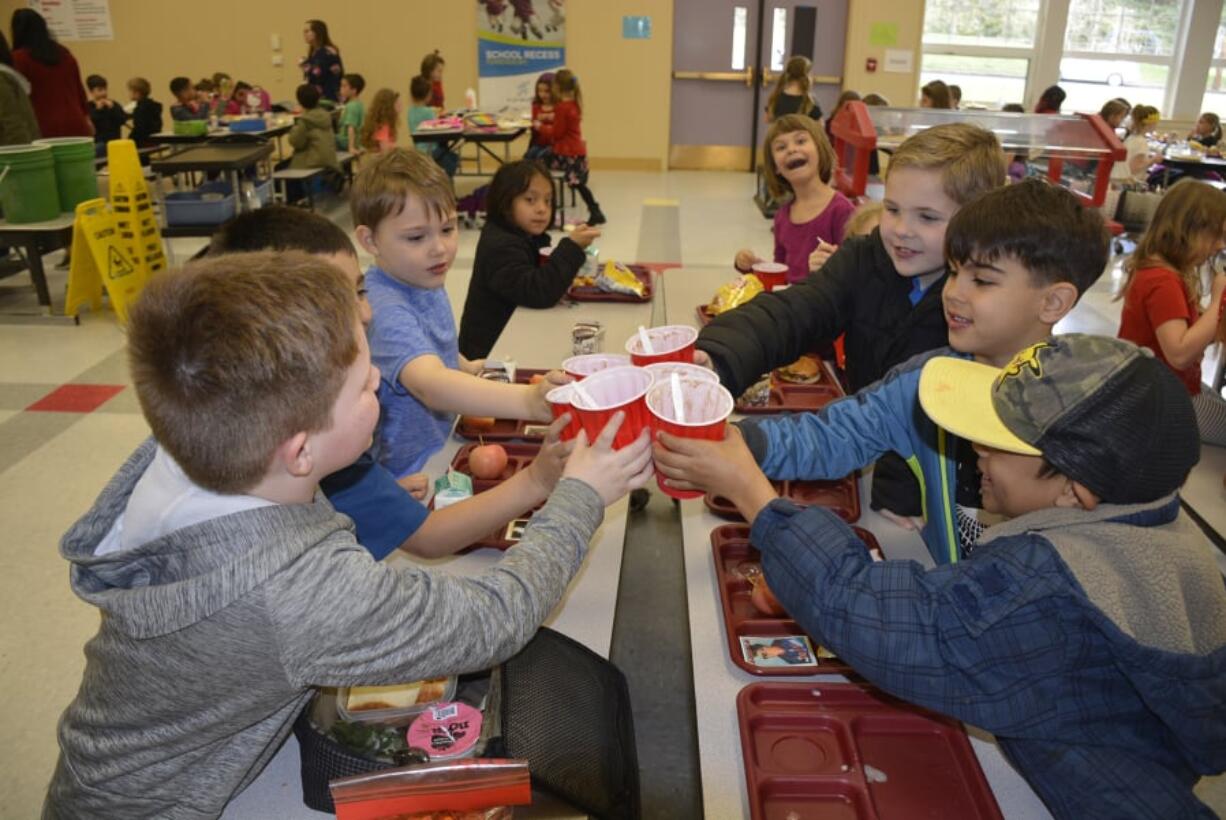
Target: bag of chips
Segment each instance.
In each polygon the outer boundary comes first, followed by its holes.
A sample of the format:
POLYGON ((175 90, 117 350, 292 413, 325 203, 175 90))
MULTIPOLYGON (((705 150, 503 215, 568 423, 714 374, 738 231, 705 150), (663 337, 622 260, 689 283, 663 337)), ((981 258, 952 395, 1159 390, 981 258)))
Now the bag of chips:
POLYGON ((597 287, 606 292, 623 294, 642 298, 645 294, 644 283, 625 265, 609 260, 595 279, 597 287))
POLYGON ((720 286, 708 308, 711 315, 718 315, 733 309, 748 302, 764 291, 764 287, 758 277, 752 274, 745 274, 730 283, 720 286))

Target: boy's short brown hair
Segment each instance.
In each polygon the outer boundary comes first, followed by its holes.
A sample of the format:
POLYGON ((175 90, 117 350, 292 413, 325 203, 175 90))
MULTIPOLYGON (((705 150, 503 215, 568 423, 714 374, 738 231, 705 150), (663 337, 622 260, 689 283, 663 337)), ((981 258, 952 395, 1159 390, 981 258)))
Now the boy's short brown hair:
POLYGON ((333 407, 347 373, 359 352, 357 303, 352 283, 331 262, 299 252, 260 252, 207 258, 151 281, 131 311, 128 332, 129 362, 138 400, 155 437, 195 484, 217 493, 234 494, 247 492, 265 476, 277 447, 296 433, 328 429, 333 407))
POLYGON ((912 136, 901 144, 889 162, 886 177, 897 168, 914 168, 924 170, 941 170, 945 194, 959 205, 963 205, 980 195, 1005 183, 1007 174, 1007 160, 997 137, 990 131, 969 123, 948 123, 931 127, 912 136))
POLYGON ((127 86, 130 90, 140 94, 143 98, 147 98, 151 93, 151 84, 146 78, 140 77, 134 77, 128 81, 127 86))
POLYGON ((764 175, 769 192, 777 199, 793 192, 789 183, 782 178, 775 164, 771 149, 772 142, 782 135, 798 131, 804 131, 810 134, 816 146, 819 178, 824 183, 829 183, 837 158, 820 122, 804 114, 788 114, 774 120, 767 131, 763 145, 764 160, 763 165, 764 175))
POLYGON ((365 226, 373 232, 385 218, 401 214, 410 195, 422 198, 439 219, 448 219, 456 211, 456 200, 450 179, 438 164, 428 156, 416 150, 394 149, 375 155, 371 161, 364 165, 354 181, 351 192, 351 210, 354 226, 365 226))

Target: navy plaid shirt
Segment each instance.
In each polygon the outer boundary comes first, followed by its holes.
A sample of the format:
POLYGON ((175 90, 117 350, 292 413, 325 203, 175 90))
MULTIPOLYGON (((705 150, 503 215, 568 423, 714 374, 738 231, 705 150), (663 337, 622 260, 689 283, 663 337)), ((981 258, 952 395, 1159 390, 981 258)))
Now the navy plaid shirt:
MULTIPOLYGON (((978 548, 968 560, 927 570, 911 560, 874 563, 850 528, 826 509, 798 507, 781 498, 764 509, 753 523, 750 540, 763 554, 763 569, 774 593, 806 631, 879 687, 906 700, 987 729, 1057 818, 1214 818, 1191 791, 1199 776, 1226 770, 1226 646, 1207 656, 1180 655, 1138 645, 1092 605, 1050 543, 1036 534, 1002 538, 978 548)), ((1150 525, 1170 522, 1178 512, 1178 501, 1151 514, 1150 525)))

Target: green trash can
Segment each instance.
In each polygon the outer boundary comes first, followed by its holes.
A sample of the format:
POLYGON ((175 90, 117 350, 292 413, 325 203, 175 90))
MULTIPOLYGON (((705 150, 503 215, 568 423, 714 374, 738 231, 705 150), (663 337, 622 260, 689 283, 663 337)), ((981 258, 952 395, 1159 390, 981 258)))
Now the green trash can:
POLYGON ((54 161, 60 211, 73 211, 79 203, 99 197, 95 164, 95 143, 92 137, 63 137, 35 140, 34 144, 50 145, 54 161))
POLYGON ((20 145, 0 146, 0 207, 6 220, 14 224, 23 224, 54 219, 60 214, 60 207, 56 183, 55 165, 51 145, 20 145))

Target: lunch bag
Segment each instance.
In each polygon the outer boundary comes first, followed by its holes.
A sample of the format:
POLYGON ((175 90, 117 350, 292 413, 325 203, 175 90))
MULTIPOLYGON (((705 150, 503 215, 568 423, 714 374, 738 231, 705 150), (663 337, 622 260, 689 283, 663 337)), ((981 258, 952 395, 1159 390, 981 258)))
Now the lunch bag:
MULTIPOLYGON (((615 665, 575 641, 544 626, 519 653, 486 675, 462 677, 459 687, 488 685, 482 734, 476 756, 527 759, 534 789, 546 792, 595 817, 613 820, 637 820, 641 815, 637 756, 628 688, 624 675, 615 665)), ((327 709, 327 700, 316 699, 298 718, 293 727, 300 749, 304 805, 319 811, 335 812, 328 785, 335 778, 391 768, 390 764, 361 756, 340 745, 317 726, 312 717, 316 707, 327 709)))

